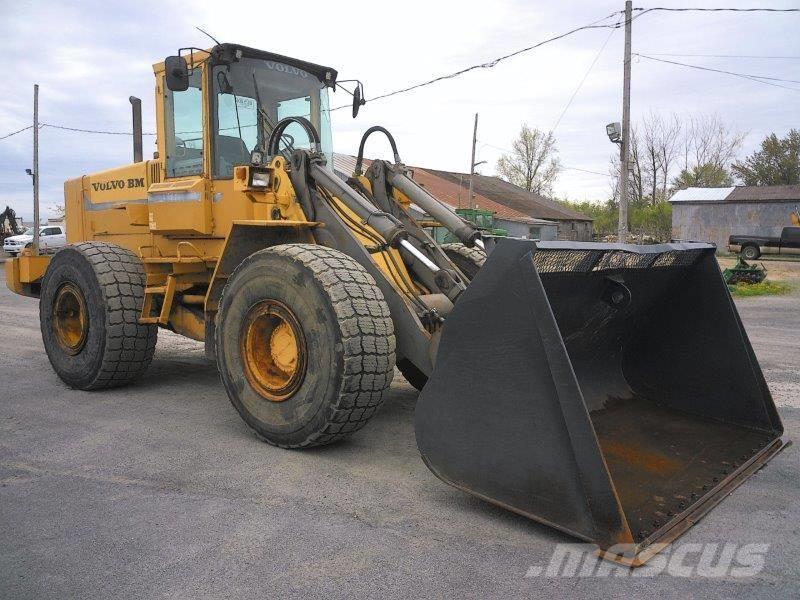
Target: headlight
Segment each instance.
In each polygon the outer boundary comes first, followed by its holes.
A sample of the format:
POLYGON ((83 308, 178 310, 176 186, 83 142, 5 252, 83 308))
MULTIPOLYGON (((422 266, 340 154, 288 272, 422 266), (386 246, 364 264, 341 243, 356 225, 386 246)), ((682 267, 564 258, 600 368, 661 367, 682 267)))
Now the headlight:
POLYGON ((257 188, 268 188, 270 185, 270 174, 267 172, 257 172, 253 171, 251 177, 250 186, 257 188))
POLYGON ((264 159, 263 152, 255 150, 251 154, 251 165, 261 165, 264 159))

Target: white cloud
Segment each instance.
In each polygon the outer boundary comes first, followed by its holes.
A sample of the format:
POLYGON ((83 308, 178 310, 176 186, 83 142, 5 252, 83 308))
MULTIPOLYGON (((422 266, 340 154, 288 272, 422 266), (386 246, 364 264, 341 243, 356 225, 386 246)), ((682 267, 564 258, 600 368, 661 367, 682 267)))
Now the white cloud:
MULTIPOLYGON (((262 0, 231 3, 209 2, 56 2, 4 3, 0 45, 8 66, 0 103, 0 135, 30 123, 32 83, 41 84, 41 121, 91 129, 128 130, 130 126, 129 94, 143 98, 145 130, 154 129, 152 64, 183 46, 213 44, 193 27, 199 24, 223 41, 236 42, 332 66, 345 78, 359 78, 365 83, 367 98, 502 55, 620 10, 622 2, 463 1, 384 3, 314 1, 278 6, 262 0)), ((473 113, 480 112, 479 160, 488 160, 482 172, 490 173, 501 151, 491 146, 508 147, 523 121, 544 129, 551 128, 607 37, 608 29, 582 32, 495 66, 365 106, 355 122, 346 110, 334 113, 334 141, 338 151, 354 153, 361 134, 369 125, 382 124, 394 133, 407 164, 468 171, 473 113)), ((798 93, 720 75, 640 60, 633 63, 633 118, 652 110, 677 113, 716 112, 734 128, 749 131, 745 151, 751 151, 768 132, 782 133, 797 124, 798 93)), ((800 17, 789 15, 651 13, 634 22, 633 51, 728 54, 799 55, 796 33, 800 17)), ((620 119, 622 32, 616 31, 555 133, 564 165, 606 173, 613 148, 604 136, 605 123, 620 119)), ((42 129, 41 169, 43 205, 59 203, 64 179, 129 161, 131 146, 129 138, 69 133, 42 129)), ((30 137, 28 132, 0 142, 0 205, 10 204, 23 214, 30 214, 30 180, 23 171, 30 166, 30 137)), ((800 80, 800 61, 678 58, 684 62, 800 80)), ((576 199, 604 200, 610 191, 607 177, 565 170, 556 187, 558 193, 576 199)), ((388 150, 378 140, 370 142, 369 153, 388 156, 388 150)), ((333 97, 336 104, 349 100, 341 91, 333 97)))

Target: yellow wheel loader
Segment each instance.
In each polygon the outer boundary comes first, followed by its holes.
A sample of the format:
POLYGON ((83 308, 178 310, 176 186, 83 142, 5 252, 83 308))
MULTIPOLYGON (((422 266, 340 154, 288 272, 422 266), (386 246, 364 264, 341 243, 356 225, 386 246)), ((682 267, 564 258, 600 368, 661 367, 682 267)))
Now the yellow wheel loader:
MULTIPOLYGON (((641 246, 500 239, 493 243, 414 182, 387 130, 372 127, 363 137, 354 174, 333 172, 328 93, 338 82, 334 69, 237 45, 221 44, 207 51, 188 49, 154 66, 158 154, 143 162, 140 139, 134 139, 134 163, 66 181, 65 198, 68 246, 53 256, 39 256, 35 248, 6 263, 7 284, 15 292, 40 298, 41 330, 47 355, 56 373, 69 387, 92 390, 130 383, 143 373, 152 359, 159 327, 202 341, 216 364, 230 400, 245 422, 264 440, 280 447, 299 448, 330 443, 361 429, 380 407, 397 365, 421 391, 416 410, 416 438, 423 460, 439 478, 458 488, 596 544, 605 557, 636 566, 680 534, 783 447, 782 426, 762 374, 709 245, 688 243, 641 246), (395 161, 376 160, 362 170, 364 143, 374 131, 389 137, 395 161), (440 247, 410 215, 412 202, 461 242, 440 247)), ((354 115, 363 99, 360 82, 353 93, 354 115)), ((134 98, 134 132, 142 129, 134 98)))

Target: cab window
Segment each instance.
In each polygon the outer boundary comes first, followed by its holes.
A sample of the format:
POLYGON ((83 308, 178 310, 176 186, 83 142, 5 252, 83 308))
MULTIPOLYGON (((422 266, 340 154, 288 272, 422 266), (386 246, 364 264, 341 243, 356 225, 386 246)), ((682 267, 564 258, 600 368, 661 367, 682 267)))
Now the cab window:
POLYGON ((233 167, 237 165, 250 164, 250 153, 255 147, 258 142, 258 116, 256 99, 243 95, 217 92, 217 114, 216 133, 214 141, 215 147, 215 158, 214 173, 216 178, 230 178, 233 174, 233 167))
POLYGON ((180 92, 167 91, 165 101, 166 155, 166 167, 167 177, 177 177, 203 174, 203 124, 201 78, 202 70, 197 67, 189 77, 189 86, 187 90, 180 92))

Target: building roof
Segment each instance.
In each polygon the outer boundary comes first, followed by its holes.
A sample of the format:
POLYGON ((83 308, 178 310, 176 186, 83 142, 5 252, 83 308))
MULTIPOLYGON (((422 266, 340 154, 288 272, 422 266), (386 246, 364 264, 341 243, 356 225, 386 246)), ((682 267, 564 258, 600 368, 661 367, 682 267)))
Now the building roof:
POLYGON ((734 202, 747 203, 770 202, 800 202, 800 185, 777 185, 775 186, 740 186, 720 188, 709 188, 691 187, 677 192, 670 198, 670 202, 734 202))
MULTIPOLYGON (((467 207, 468 189, 468 176, 464 176, 464 185, 459 185, 459 180, 453 181, 449 178, 442 177, 439 171, 417 167, 409 167, 412 171, 414 180, 436 198, 447 205, 453 210, 467 207)), ((500 203, 478 192, 474 197, 475 206, 480 209, 492 211, 496 218, 533 225, 540 225, 549 223, 542 218, 532 216, 500 203)), ((353 172, 356 160, 353 156, 335 153, 333 160, 335 171, 348 176, 353 172)), ((368 167, 371 161, 364 158, 364 168, 368 167)))
MULTIPOLYGON (((439 176, 438 172, 411 166, 413 173, 414 180, 438 199, 454 209, 468 207, 468 182, 465 188, 457 182, 453 182, 439 176)), ((481 193, 474 193, 474 203, 477 208, 492 211, 496 218, 530 224, 540 224, 542 220, 532 217, 525 213, 499 203, 481 193)))
POLYGON ((705 188, 699 187, 689 187, 678 191, 670 198, 670 202, 694 202, 717 201, 724 201, 735 188, 731 187, 705 188))
MULTIPOLYGON (((497 177, 475 174, 475 191, 479 194, 490 199, 496 203, 533 218, 560 221, 592 221, 593 219, 575 211, 569 209, 560 204, 533 192, 529 192, 497 177)), ((468 190, 469 175, 465 174, 443 171, 432 170, 430 171, 442 178, 455 183, 459 183, 468 190)))
POLYGON ((773 186, 736 186, 726 200, 730 202, 759 202, 782 201, 800 201, 800 185, 777 185, 773 186))

